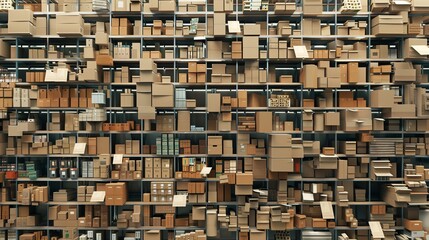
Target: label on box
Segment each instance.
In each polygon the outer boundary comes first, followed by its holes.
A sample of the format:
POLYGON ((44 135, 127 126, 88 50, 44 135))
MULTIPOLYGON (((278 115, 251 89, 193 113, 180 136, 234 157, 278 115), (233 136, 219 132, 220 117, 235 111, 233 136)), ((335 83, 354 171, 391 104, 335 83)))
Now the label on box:
POLYGON ((114 154, 113 159, 113 164, 118 164, 118 165, 122 164, 123 160, 123 154, 114 154))

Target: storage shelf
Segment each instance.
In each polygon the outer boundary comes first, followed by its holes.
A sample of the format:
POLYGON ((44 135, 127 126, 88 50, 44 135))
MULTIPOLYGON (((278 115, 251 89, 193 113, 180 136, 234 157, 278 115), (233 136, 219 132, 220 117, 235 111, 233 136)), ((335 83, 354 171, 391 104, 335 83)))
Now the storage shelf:
MULTIPOLYGON (((173 50, 173 54, 165 54, 168 58, 153 59, 161 76, 170 76, 174 90, 185 91, 187 98, 194 99, 199 107, 193 108, 165 107, 156 109, 157 116, 174 115, 175 131, 156 131, 160 122, 139 119, 138 107, 121 107, 120 94, 129 91, 136 95, 139 83, 131 82, 119 82, 117 73, 127 67, 131 76, 139 76, 141 58, 113 59, 113 66, 102 66, 103 73, 110 72, 110 78, 99 82, 72 81, 64 82, 17 82, 16 86, 28 89, 52 89, 60 87, 80 90, 86 88, 106 92, 106 105, 96 106, 105 109, 108 124, 123 123, 132 120, 144 130, 120 131, 102 131, 99 125, 96 131, 79 130, 71 131, 46 129, 66 129, 62 126, 50 127, 47 123, 52 121, 52 113, 81 113, 93 107, 15 107, 5 108, 8 115, 20 120, 38 118, 41 130, 24 132, 24 135, 45 135, 51 146, 64 137, 111 137, 109 151, 114 156, 116 144, 123 144, 127 140, 139 140, 139 147, 158 144, 158 138, 163 134, 171 134, 180 140, 191 140, 191 146, 211 136, 222 136, 224 140, 233 140, 233 152, 243 153, 236 144, 239 134, 250 134, 250 139, 264 139, 264 151, 259 155, 237 154, 123 154, 124 159, 139 160, 146 158, 169 158, 174 171, 187 171, 180 165, 184 158, 194 158, 198 161, 206 161, 213 169, 209 178, 180 178, 179 174, 172 174, 168 178, 117 179, 109 178, 83 178, 82 166, 100 157, 98 154, 78 154, 0 155, 4 163, 14 165, 15 169, 25 169, 25 164, 29 162, 36 164, 38 178, 6 179, 14 187, 21 184, 31 184, 49 187, 48 199, 52 199, 53 192, 59 189, 122 182, 126 183, 130 193, 124 206, 109 206, 109 228, 77 227, 81 234, 91 231, 102 232, 104 239, 110 240, 113 232, 121 234, 125 232, 155 230, 167 231, 175 234, 206 229, 203 225, 171 228, 147 226, 123 229, 115 226, 118 214, 125 210, 132 210, 134 206, 147 206, 151 211, 156 206, 172 206, 172 202, 142 202, 142 193, 148 193, 152 182, 170 182, 184 190, 187 183, 203 183, 206 194, 212 186, 220 187, 221 182, 217 163, 237 160, 238 171, 247 170, 249 158, 264 158, 267 163, 270 159, 268 142, 270 135, 291 134, 294 141, 320 141, 320 147, 334 147, 334 152, 345 152, 338 141, 357 141, 366 134, 381 138, 424 139, 429 135, 429 129, 422 131, 405 131, 406 127, 413 129, 405 120, 429 119, 429 116, 386 118, 385 108, 371 107, 371 91, 382 88, 394 89, 396 95, 403 95, 411 89, 421 87, 429 91, 429 83, 405 82, 374 83, 376 82, 341 83, 338 88, 306 88, 300 81, 302 68, 308 64, 316 65, 323 61, 331 67, 338 67, 353 63, 366 68, 366 79, 370 82, 371 66, 398 63, 421 64, 422 73, 427 75, 429 68, 429 58, 406 58, 401 46, 407 38, 427 39, 429 36, 420 34, 384 35, 375 35, 370 26, 375 16, 386 15, 386 11, 376 13, 365 10, 357 12, 326 11, 340 8, 341 1, 324 0, 322 14, 305 14, 302 10, 303 1, 298 1, 297 11, 285 13, 274 12, 274 3, 269 5, 270 11, 242 11, 244 7, 239 0, 234 1, 234 11, 226 12, 226 21, 240 21, 240 28, 245 23, 263 22, 267 29, 257 38, 260 50, 268 51, 272 38, 303 45, 312 44, 311 50, 332 48, 331 44, 350 45, 358 42, 366 44, 366 54, 352 55, 349 60, 344 57, 334 58, 231 59, 232 51, 222 49, 228 59, 202 57, 200 53, 185 59, 184 51, 203 43, 203 55, 208 55, 208 41, 221 41, 229 45, 236 41, 244 41, 245 33, 229 34, 227 26, 225 35, 215 35, 208 30, 209 20, 215 16, 213 1, 198 6, 198 12, 145 12, 141 11, 63 12, 34 12, 35 17, 57 18, 61 15, 81 15, 86 23, 109 22, 112 28, 112 18, 126 18, 131 21, 139 20, 144 27, 152 27, 155 20, 178 22, 182 20, 185 27, 189 27, 192 18, 199 19, 197 35, 108 35, 108 44, 94 49, 109 47, 121 42, 125 45, 138 42, 142 51, 160 51, 173 50), (265 104, 249 104, 253 106, 265 106, 271 94, 284 93, 294 95, 292 107, 240 107, 230 108, 234 125, 231 131, 206 130, 215 129, 212 116, 217 113, 209 112, 207 92, 235 97, 241 89, 263 94, 265 104), (386 121, 385 129, 397 129, 393 131, 344 131, 342 127, 321 131, 301 131, 304 125, 303 112, 312 112, 320 115, 326 112, 341 112, 349 110, 370 109, 373 118, 383 117, 386 121), (276 80, 283 75, 292 76, 293 83, 268 82, 264 83, 211 82, 213 69, 219 63, 226 64, 228 73, 241 75, 248 64, 255 63, 254 70, 266 70, 266 80, 270 81, 274 73, 276 80), (293 122, 293 131, 238 131, 239 117, 253 117, 260 112, 271 112, 282 121, 293 122), (328 25, 333 33, 339 32, 336 27, 345 25, 346 21, 365 21, 368 25, 362 35, 318 35, 307 34, 302 23, 305 18, 320 19, 322 27, 328 25), (343 106, 339 100, 340 92, 353 91, 354 97, 365 98, 367 107, 305 107, 304 100, 326 98, 324 94, 332 91, 332 106, 343 106), (50 161, 63 161, 77 166, 79 178, 49 178, 50 161), (191 62, 205 65, 205 82, 193 83, 179 83, 179 73, 187 73, 191 62), (205 131, 177 131, 179 111, 190 111, 191 125, 205 131), (385 56, 396 55, 396 58, 372 58, 371 50, 378 44, 391 45, 391 54, 379 54, 385 56), (295 35, 278 35, 277 31, 273 31, 279 21, 289 21, 295 35), (399 128, 387 127, 391 120, 398 120, 399 128)), ((286 231, 291 234, 291 239, 301 239, 302 231, 309 230, 330 232, 335 240, 344 232, 360 230, 370 232, 366 222, 370 219, 373 206, 392 207, 384 201, 380 188, 393 184, 403 184, 409 180, 404 170, 406 163, 427 166, 428 155, 396 154, 371 154, 369 148, 363 152, 358 144, 357 151, 365 154, 336 154, 338 159, 352 161, 356 171, 361 167, 359 158, 370 158, 370 167, 374 160, 390 159, 397 169, 393 177, 377 180, 372 179, 370 173, 357 175, 366 177, 339 179, 331 172, 324 178, 307 178, 301 176, 317 176, 321 174, 305 174, 305 164, 313 164, 320 155, 319 151, 310 151, 306 149, 303 158, 295 158, 292 165, 297 173, 289 172, 285 180, 287 194, 293 188, 304 192, 321 185, 333 192, 332 201, 336 223, 341 222, 342 207, 337 204, 336 187, 342 186, 365 190, 365 198, 351 198, 365 201, 349 201, 347 207, 352 209, 361 227, 337 226, 333 228, 293 228, 286 231)), ((40 72, 66 62, 72 71, 80 73, 87 63, 96 59, 84 58, 82 53, 88 39, 95 40, 95 35, 70 36, 58 35, 23 35, 1 34, 0 38, 8 44, 26 47, 33 46, 39 48, 55 46, 65 52, 62 56, 74 56, 69 58, 22 58, 27 53, 16 50, 15 58, 0 58, 0 63, 7 72, 14 72, 18 81, 26 81, 28 71, 40 72)), ((253 179, 253 187, 267 192, 269 198, 260 201, 257 206, 280 206, 282 210, 292 208, 299 214, 306 214, 304 210, 320 206, 319 197, 313 203, 301 200, 286 204, 275 202, 276 175, 268 172, 261 178, 253 179)), ((218 209, 222 206, 237 213, 244 203, 241 199, 231 196, 227 201, 187 203, 185 207, 175 209, 177 216, 191 216, 192 208, 200 206, 209 209, 218 209)), ((74 200, 62 202, 52 201, 30 205, 31 213, 47 213, 50 206, 77 206, 79 217, 83 217, 83 206, 100 206, 106 203, 78 202, 75 195, 74 200)), ((58 235, 65 227, 55 227, 53 222, 42 217, 41 226, 0 228, 0 231, 12 231, 19 235, 26 232, 43 231, 50 237, 58 235)), ((224 228, 219 239, 239 239, 239 229, 230 229, 230 236, 224 236, 224 228)), ((411 12, 408 17, 419 20, 429 12, 411 12)), ((395 208, 394 220, 402 221, 404 209, 395 208)), ((4 201, 0 206, 27 206, 17 201, 4 201)), ((405 229, 401 226, 394 226, 386 231, 402 233, 405 229)), ((0 12, 0 20, 6 23, 9 15, 8 11, 0 12)), ((268 230, 266 239, 275 239, 276 231, 268 230)), ((411 203, 407 206, 429 206, 429 203, 411 203)), ((4 124, 0 134, 7 135, 7 130, 4 124)), ((159 217, 164 215, 151 213, 149 217, 159 217)), ((78 129, 87 129, 81 121, 78 129)), ((232 76, 233 82, 243 78, 232 76)), ((402 103, 411 101, 402 97, 402 103)), ((315 101, 314 106, 324 106, 315 101)), ((260 170, 252 166, 252 171, 260 170)))

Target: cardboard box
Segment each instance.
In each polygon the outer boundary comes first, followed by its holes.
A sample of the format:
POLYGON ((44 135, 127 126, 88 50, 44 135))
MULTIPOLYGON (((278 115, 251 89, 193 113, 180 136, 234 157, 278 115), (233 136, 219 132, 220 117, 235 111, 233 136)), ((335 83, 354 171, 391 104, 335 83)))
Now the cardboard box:
POLYGON ((261 27, 260 24, 244 24, 243 33, 246 36, 259 36, 260 34, 261 27))
POLYGON ((178 125, 177 131, 190 132, 191 130, 190 126, 191 122, 191 118, 190 113, 189 111, 178 111, 178 115, 177 127, 178 125))
POLYGON ((294 163, 292 158, 277 158, 269 157, 268 160, 268 169, 272 172, 294 172, 294 163))
POLYGON ((372 130, 372 116, 371 109, 367 109, 345 110, 341 110, 341 126, 342 130, 347 131, 353 131, 372 130))
POLYGON ((256 132, 261 132, 268 133, 272 131, 272 125, 273 117, 272 112, 256 112, 256 132))
POLYGON ((32 11, 28 9, 9 9, 8 14, 8 23, 15 22, 29 22, 33 24, 34 24, 34 18, 33 11, 32 11))
POLYGON ((217 93, 208 93, 207 96, 207 111, 210 112, 220 112, 221 100, 221 94, 217 93))
POLYGON ((328 112, 324 114, 325 118, 325 122, 324 120, 325 126, 340 126, 340 113, 338 112, 328 112))
POLYGON ((414 220, 404 219, 404 225, 405 229, 406 229, 410 231, 423 231, 423 222, 420 220, 414 220))

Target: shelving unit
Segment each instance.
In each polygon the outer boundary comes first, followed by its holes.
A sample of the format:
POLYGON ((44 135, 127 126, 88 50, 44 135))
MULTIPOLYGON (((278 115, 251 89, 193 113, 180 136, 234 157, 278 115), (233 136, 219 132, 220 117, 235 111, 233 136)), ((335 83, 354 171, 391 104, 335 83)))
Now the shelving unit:
MULTIPOLYGON (((277 202, 277 186, 280 180, 287 180, 287 188, 293 188, 299 194, 310 191, 313 184, 324 184, 326 199, 332 202, 335 216, 334 227, 292 227, 281 231, 257 229, 267 234, 262 238, 255 236, 249 240, 270 239, 286 239, 274 236, 279 232, 286 233, 290 239, 302 239, 302 231, 319 231, 331 233, 331 239, 340 239, 341 233, 346 233, 353 239, 370 239, 371 232, 368 222, 372 214, 371 207, 377 205, 391 207, 397 223, 386 230, 402 234, 406 230, 400 220, 406 217, 407 208, 393 208, 383 200, 382 192, 385 186, 410 181, 405 175, 406 164, 427 166, 428 154, 371 154, 367 145, 365 153, 347 154, 341 151, 340 141, 358 141, 362 133, 382 138, 417 138, 428 139, 429 129, 424 131, 408 130, 406 125, 411 120, 429 120, 429 114, 401 117, 383 117, 384 107, 372 107, 371 92, 380 89, 394 89, 401 103, 407 102, 404 95, 413 87, 424 88, 425 94, 429 86, 427 72, 428 58, 405 59, 401 51, 407 38, 428 38, 423 33, 416 35, 374 35, 371 31, 372 18, 389 12, 371 12, 371 0, 365 0, 367 8, 355 13, 339 12, 343 0, 323 0, 323 12, 319 14, 308 14, 303 11, 303 4, 306 0, 296 1, 297 10, 292 14, 274 13, 275 2, 296 2, 270 0, 269 11, 248 12, 243 10, 242 0, 233 0, 233 12, 226 12, 226 21, 238 21, 242 24, 266 23, 265 33, 258 36, 258 50, 269 50, 269 39, 287 40, 288 47, 294 39, 303 43, 308 40, 314 49, 327 49, 328 43, 335 42, 340 46, 360 42, 366 44, 366 58, 312 58, 208 59, 208 41, 222 41, 229 47, 234 41, 243 41, 245 34, 209 35, 209 21, 215 14, 213 0, 206 0, 197 12, 147 12, 143 1, 141 11, 73 12, 68 15, 80 14, 86 23, 107 22, 112 29, 113 18, 126 18, 131 21, 141 21, 142 26, 151 27, 154 20, 173 21, 175 30, 180 19, 187 27, 192 19, 197 17, 204 31, 201 35, 162 35, 150 36, 141 34, 109 35, 108 40, 110 49, 120 42, 126 44, 139 43, 142 51, 158 50, 163 54, 172 49, 174 58, 153 59, 161 76, 170 76, 175 95, 177 89, 185 89, 186 97, 196 100, 196 108, 170 107, 156 107, 157 116, 173 115, 173 131, 157 131, 153 119, 152 126, 138 117, 141 109, 138 105, 137 87, 142 83, 128 82, 115 82, 115 72, 127 66, 132 76, 138 75, 141 67, 139 58, 113 59, 113 66, 101 66, 99 72, 109 72, 108 78, 103 76, 100 81, 26 82, 26 71, 44 71, 60 64, 68 64, 70 72, 79 73, 91 59, 83 58, 83 51, 87 39, 98 39, 94 31, 82 36, 60 36, 55 33, 48 35, 10 35, 1 31, 0 38, 15 48, 15 57, 0 58, 0 66, 5 68, 8 73, 17 77, 15 88, 30 89, 55 89, 59 87, 82 89, 91 89, 107 93, 106 105, 91 104, 87 107, 7 107, 8 118, 2 119, 2 133, 6 134, 10 116, 16 115, 19 120, 34 119, 38 121, 36 131, 24 132, 24 135, 45 135, 51 146, 64 137, 106 137, 110 138, 109 154, 117 154, 114 144, 125 144, 125 140, 139 140, 139 154, 122 154, 123 158, 143 162, 142 179, 116 178, 111 176, 114 166, 110 165, 108 178, 82 177, 83 160, 90 161, 98 158, 99 154, 5 154, 1 156, 3 165, 12 165, 19 171, 23 171, 27 162, 37 163, 38 175, 36 179, 20 176, 13 179, 3 179, 2 189, 8 188, 10 192, 18 192, 20 183, 48 187, 48 201, 30 205, 31 213, 40 216, 39 226, 30 227, 5 226, 5 219, 0 229, 0 233, 7 233, 8 240, 16 239, 23 234, 41 231, 46 237, 62 236, 63 227, 54 226, 49 210, 53 206, 76 206, 77 217, 85 217, 85 206, 104 206, 106 203, 81 202, 76 199, 64 202, 53 200, 53 193, 61 189, 76 189, 80 186, 95 186, 99 184, 125 182, 128 188, 128 199, 123 206, 108 206, 108 227, 93 227, 67 226, 78 229, 79 236, 90 232, 103 234, 101 239, 114 240, 111 234, 118 234, 118 240, 131 233, 135 233, 136 239, 140 240, 148 230, 160 230, 161 239, 173 239, 177 235, 198 230, 207 230, 209 222, 188 220, 188 226, 165 227, 144 225, 140 220, 139 227, 118 228, 118 217, 123 211, 132 210, 134 206, 147 206, 152 210, 157 206, 172 206, 171 202, 145 202, 143 193, 151 193, 151 182, 171 182, 177 187, 186 183, 204 183, 205 202, 188 202, 185 207, 175 209, 176 218, 189 218, 194 206, 218 210, 225 205, 227 209, 227 216, 237 215, 245 204, 251 204, 249 198, 258 199, 258 193, 253 192, 254 196, 235 196, 234 184, 229 184, 230 196, 226 193, 225 201, 208 201, 209 183, 219 188, 221 179, 215 175, 217 161, 234 161, 238 165, 236 173, 245 171, 245 158, 259 157, 269 161, 269 136, 289 134, 302 145, 302 141, 320 141, 320 153, 323 147, 333 147, 338 158, 352 163, 364 158, 373 159, 389 159, 396 166, 395 177, 383 180, 370 179, 368 172, 365 177, 338 179, 334 170, 312 177, 302 176, 310 161, 319 157, 319 153, 303 152, 303 157, 294 159, 294 170, 280 177, 268 172, 261 178, 253 178, 253 189, 265 190, 268 197, 264 201, 259 199, 256 209, 252 209, 252 219, 247 220, 251 230, 255 230, 259 207, 280 207, 285 214, 285 209, 294 209, 296 214, 306 214, 307 207, 320 207, 320 198, 310 202, 300 200, 283 203, 277 202), (209 112, 208 93, 217 93, 235 98, 242 90, 262 95, 267 105, 272 93, 286 93, 295 96, 296 103, 289 107, 272 107, 260 106, 232 107, 231 112, 231 131, 219 131, 212 128, 213 113, 209 112), (303 114, 307 111, 318 113, 367 110, 370 108, 372 118, 385 118, 384 130, 351 131, 342 129, 304 130, 303 114), (300 73, 307 65, 316 64, 327 61, 330 68, 337 68, 342 64, 357 63, 359 68, 365 67, 366 81, 357 83, 340 82, 340 88, 306 88, 300 73), (171 134, 173 139, 191 140, 194 145, 203 139, 207 145, 209 136, 222 136, 224 140, 233 140, 233 154, 188 153, 170 154, 143 153, 143 145, 155 146, 163 134, 171 134), (48 130, 53 114, 80 113, 93 108, 106 109, 107 123, 112 124, 134 121, 139 127, 129 131, 106 131, 101 129, 89 130, 81 122, 78 130, 48 130), (375 64, 387 65, 402 62, 420 65, 423 80, 406 82, 370 82, 371 68, 375 64), (255 116, 257 112, 271 112, 282 120, 292 122, 294 130, 265 132, 239 131, 239 116, 255 116), (269 34, 279 21, 289 21, 293 30, 302 30, 302 23, 307 17, 321 20, 323 26, 330 26, 331 35, 305 35, 295 33, 289 36, 269 34), (145 158, 169 158, 173 167, 173 175, 169 178, 145 178, 145 158), (182 158, 192 158, 203 161, 213 170, 207 178, 178 178, 176 172, 183 172, 182 158), (49 178, 51 160, 71 160, 79 171, 78 178, 49 178), (263 139, 265 147, 264 154, 238 154, 238 134, 250 134, 252 139, 263 139), (179 82, 179 73, 187 73, 189 63, 203 64, 206 69, 204 82, 188 83, 179 82), (365 201, 354 201, 354 191, 346 206, 340 206, 336 197, 338 185, 366 190, 365 201), (266 83, 235 81, 250 62, 254 62, 260 70, 265 70, 266 83), (47 49, 51 45, 65 53, 64 57, 50 58, 45 51, 45 58, 27 58, 23 50, 32 47, 47 49), (364 35, 339 35, 337 27, 350 20, 367 22, 364 35), (212 65, 221 63, 236 71, 231 73, 233 82, 211 82, 212 65), (341 101, 340 92, 351 92, 367 101, 364 107, 339 107, 341 101), (203 131, 177 131, 178 114, 183 111, 190 111, 190 124, 202 127, 203 131), (198 58, 181 58, 180 49, 195 45, 196 42, 203 46, 203 55, 198 58), (392 58, 370 58, 371 49, 380 44, 387 45, 392 58), (342 212, 347 208, 351 208, 359 227, 349 227, 342 223, 342 212), (135 98, 134 107, 121 107, 120 98, 125 89, 130 89, 135 98), (316 98, 320 98, 328 91, 332 91, 333 106, 316 106, 316 98), (276 82, 282 74, 292 75, 293 83, 270 82, 272 71, 276 82), (392 120, 399 120, 399 130, 387 130, 392 120), (313 106, 304 106, 304 100, 313 99, 313 106), (357 238, 357 231, 367 233, 357 238)), ((233 239, 248 240, 239 234, 248 228, 232 227, 232 231, 216 222, 218 236, 208 236, 207 239, 233 239)), ((0 198, 0 205, 18 209, 23 204, 12 194, 5 200, 0 198)), ((49 32, 51 20, 65 12, 34 12, 34 17, 46 17, 49 32)), ((424 18, 428 12, 409 11, 409 19, 424 18)), ((8 12, 0 12, 0 26, 7 26, 8 12)), ((17 147, 18 136, 12 136, 3 143, 13 142, 13 147, 17 147)), ((422 211, 429 202, 417 203, 409 202, 408 207, 418 205, 422 211)), ((164 218, 164 214, 157 214, 152 211, 150 218, 159 217, 164 218)), ((18 1, 15 8, 20 9, 25 2, 18 1)))

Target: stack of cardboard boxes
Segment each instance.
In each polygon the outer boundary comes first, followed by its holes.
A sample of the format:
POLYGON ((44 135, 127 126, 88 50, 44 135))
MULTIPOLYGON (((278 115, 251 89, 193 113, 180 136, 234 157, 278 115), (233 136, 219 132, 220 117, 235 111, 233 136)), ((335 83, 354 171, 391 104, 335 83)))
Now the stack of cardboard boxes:
POLYGON ((162 158, 145 158, 144 160, 145 164, 145 168, 144 173, 145 173, 144 177, 147 178, 153 178, 158 179, 162 178, 165 179, 172 178, 173 176, 173 166, 171 163, 171 159, 162 158))
POLYGON ((117 183, 110 183, 106 184, 105 189, 106 187, 106 200, 105 205, 108 206, 120 206, 124 205, 127 200, 127 196, 128 196, 126 184, 125 182, 119 182, 117 183))
POLYGON ((142 177, 142 161, 140 160, 129 160, 128 158, 124 158, 122 164, 116 164, 114 170, 112 170, 111 175, 112 179, 122 179, 120 180, 127 179, 141 179, 142 177))

